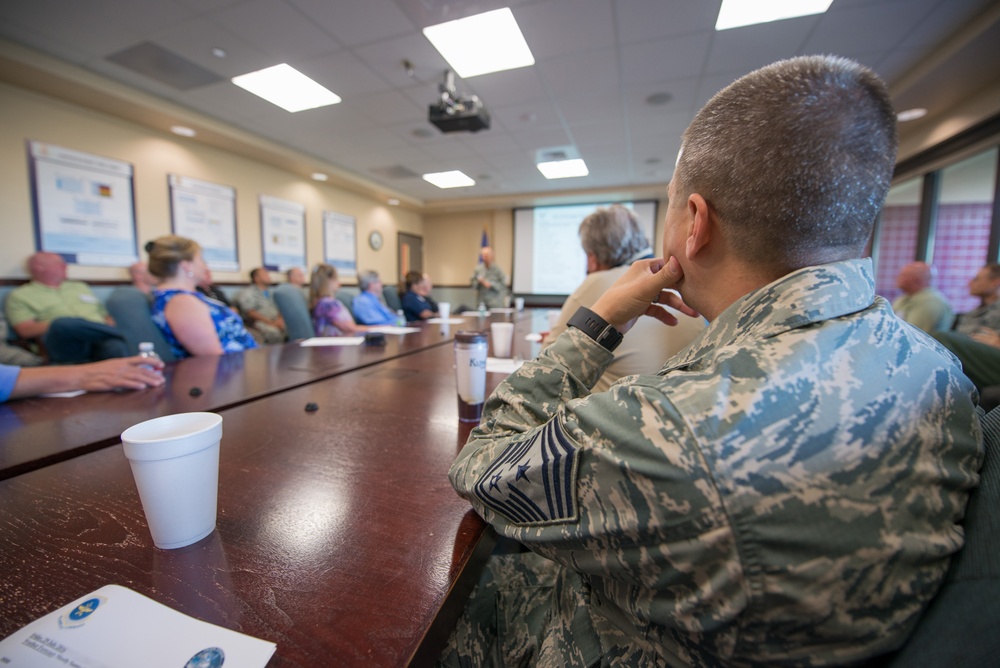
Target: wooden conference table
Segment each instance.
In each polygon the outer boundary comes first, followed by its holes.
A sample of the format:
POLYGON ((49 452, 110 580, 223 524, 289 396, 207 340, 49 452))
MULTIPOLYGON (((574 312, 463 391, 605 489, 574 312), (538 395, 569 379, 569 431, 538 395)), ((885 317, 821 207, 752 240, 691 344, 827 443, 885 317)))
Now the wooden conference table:
MULTIPOLYGON (((217 531, 192 546, 167 552, 153 547, 129 467, 120 446, 101 449, 0 481, 0 543, 5 564, 0 579, 0 637, 4 637, 38 617, 108 583, 124 585, 193 617, 275 642, 278 649, 268 666, 395 666, 432 664, 458 617, 494 542, 492 532, 451 488, 446 473, 473 426, 458 423, 452 346, 434 346, 218 411, 223 417, 217 531), (303 410, 309 402, 319 405, 315 413, 303 410)), ((515 340, 521 343, 532 322, 517 323, 515 340)), ((488 374, 488 390, 505 376, 488 374)))
MULTIPOLYGON (((131 425, 157 416, 194 411, 217 411, 290 389, 440 345, 451 344, 454 332, 463 329, 488 329, 488 320, 471 317, 462 325, 441 326, 420 324, 418 332, 401 335, 387 334, 385 346, 304 347, 296 343, 263 347, 241 353, 185 359, 167 366, 165 386, 138 392, 97 393, 71 398, 35 398, 0 404, 0 480, 81 454, 119 443, 120 434, 131 425), (197 386, 202 393, 192 397, 191 390, 197 386)), ((489 319, 512 319, 530 327, 533 321, 531 311, 493 316, 489 319)))

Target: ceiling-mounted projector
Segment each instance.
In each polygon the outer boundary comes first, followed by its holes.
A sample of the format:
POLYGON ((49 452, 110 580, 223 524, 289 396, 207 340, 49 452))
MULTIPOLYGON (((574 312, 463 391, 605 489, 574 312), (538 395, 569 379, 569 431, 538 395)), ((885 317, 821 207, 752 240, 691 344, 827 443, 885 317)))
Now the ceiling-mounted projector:
POLYGON ((429 106, 429 113, 428 120, 444 133, 465 131, 474 132, 490 128, 490 116, 481 100, 475 95, 464 98, 457 94, 454 84, 454 75, 449 69, 445 74, 445 80, 440 86, 441 99, 436 103, 429 106))

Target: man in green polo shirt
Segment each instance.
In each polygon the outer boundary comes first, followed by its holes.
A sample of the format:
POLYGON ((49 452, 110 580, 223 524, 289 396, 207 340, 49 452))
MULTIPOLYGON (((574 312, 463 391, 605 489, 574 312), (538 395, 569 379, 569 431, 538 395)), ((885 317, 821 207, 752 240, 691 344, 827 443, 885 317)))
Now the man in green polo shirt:
POLYGON ((6 317, 11 327, 21 338, 41 342, 48 350, 53 362, 76 362, 124 355, 127 351, 119 333, 111 329, 115 324, 102 303, 84 282, 66 280, 67 270, 65 261, 58 254, 41 252, 29 257, 27 268, 32 280, 10 292, 5 303, 6 317), (55 320, 60 320, 59 332, 50 332, 50 328, 55 320), (86 323, 97 323, 89 328, 86 323))

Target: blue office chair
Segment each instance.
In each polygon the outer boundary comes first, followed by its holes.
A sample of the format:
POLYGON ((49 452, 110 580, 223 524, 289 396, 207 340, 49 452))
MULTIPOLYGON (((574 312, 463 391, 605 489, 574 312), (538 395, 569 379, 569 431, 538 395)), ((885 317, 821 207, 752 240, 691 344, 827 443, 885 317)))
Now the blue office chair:
POLYGON ((1000 635, 995 627, 1000 617, 1000 483, 1000 408, 995 408, 981 419, 986 454, 980 473, 980 483, 970 496, 964 521, 966 543, 953 560, 940 590, 927 609, 904 647, 884 662, 874 664, 886 668, 952 668, 956 666, 980 666, 995 665, 1000 655, 1000 635))
POLYGON ((284 320, 289 340, 305 339, 315 336, 313 325, 305 297, 301 289, 296 286, 287 284, 280 284, 272 290, 273 298, 284 320))
POLYGON ((153 342, 154 349, 164 362, 171 362, 176 359, 160 328, 151 320, 151 300, 145 293, 132 286, 122 286, 114 289, 108 297, 106 303, 106 308, 124 337, 129 354, 138 354, 138 347, 141 342, 153 342))

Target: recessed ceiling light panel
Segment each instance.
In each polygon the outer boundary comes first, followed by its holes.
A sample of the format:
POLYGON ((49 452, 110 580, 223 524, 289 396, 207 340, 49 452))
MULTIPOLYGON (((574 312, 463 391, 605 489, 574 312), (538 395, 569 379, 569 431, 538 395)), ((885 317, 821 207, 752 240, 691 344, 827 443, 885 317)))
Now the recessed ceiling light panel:
POLYGON ((328 175, 324 173, 319 172, 315 172, 311 174, 311 178, 317 181, 323 182, 328 181, 328 175))
POLYGON ((340 103, 341 98, 324 87, 285 63, 235 77, 231 81, 236 85, 292 113, 305 110, 340 103))
POLYGON ((826 12, 833 0, 723 0, 715 28, 717 31, 804 16, 818 14, 826 12))
POLYGON ((475 185, 475 181, 460 171, 455 170, 444 172, 423 174, 422 178, 432 184, 443 189, 461 187, 466 187, 475 185))
POLYGON ((189 137, 193 137, 197 134, 195 130, 191 128, 184 126, 179 125, 175 125, 171 127, 171 132, 180 136, 189 137))
POLYGON ((539 163, 536 165, 540 172, 548 179, 554 179, 580 177, 589 175, 589 171, 585 163, 582 159, 565 160, 539 163))
POLYGON ((424 28, 423 33, 460 77, 465 78, 533 65, 534 59, 510 9, 504 8, 424 28))

